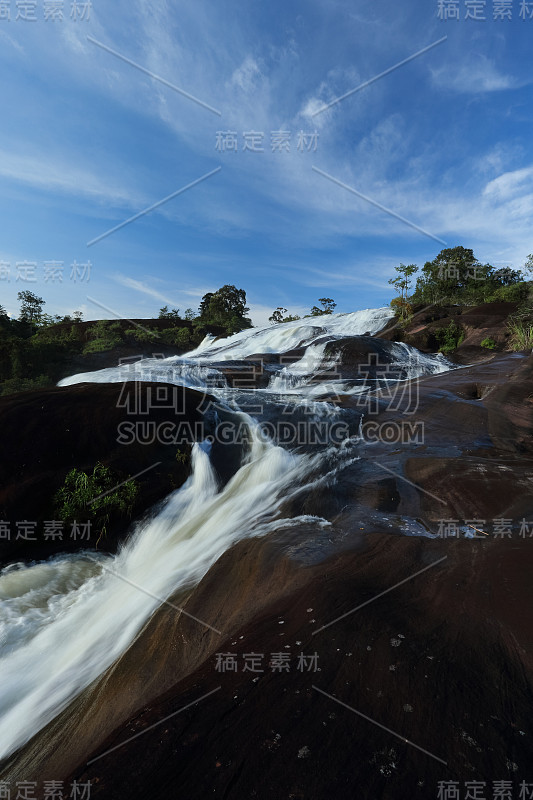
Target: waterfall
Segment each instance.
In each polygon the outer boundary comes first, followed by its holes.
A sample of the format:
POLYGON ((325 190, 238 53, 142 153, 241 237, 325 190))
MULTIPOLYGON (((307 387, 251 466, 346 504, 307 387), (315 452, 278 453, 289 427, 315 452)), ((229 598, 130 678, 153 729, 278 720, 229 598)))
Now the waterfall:
POLYGON ((192 473, 185 485, 169 496, 156 517, 140 526, 116 556, 77 554, 57 557, 43 564, 9 566, 0 575, 1 642, 0 757, 8 756, 57 715, 81 691, 95 679, 123 653, 158 606, 177 590, 195 585, 226 549, 243 537, 258 536, 269 531, 283 498, 302 486, 317 462, 317 457, 297 455, 265 441, 250 417, 251 450, 239 470, 220 492, 206 446, 194 445, 192 473))
MULTIPOLYGON (((250 447, 237 472, 222 489, 218 486, 206 442, 193 445, 191 476, 181 488, 169 496, 153 518, 138 525, 116 556, 81 553, 57 556, 44 563, 10 565, 0 572, 0 673, 0 757, 7 757, 64 709, 70 701, 109 667, 124 652, 159 605, 178 590, 193 587, 222 554, 240 538, 265 535, 279 525, 282 500, 322 480, 316 475, 333 479, 338 471, 355 460, 352 441, 325 448, 311 455, 277 446, 262 435, 258 420, 245 413, 245 394, 229 387, 221 370, 224 362, 242 360, 251 355, 280 354, 302 347, 305 354, 273 375, 267 388, 254 391, 273 409, 278 392, 293 394, 294 402, 308 403, 311 413, 332 418, 342 412, 326 402, 310 403, 309 398, 324 392, 331 359, 325 358, 325 344, 383 329, 393 313, 387 307, 348 314, 334 314, 242 332, 223 340, 205 339, 198 348, 181 357, 143 359, 134 363, 72 376, 61 381, 62 387, 82 382, 105 383, 135 380, 167 382, 202 390, 224 400, 233 399, 239 417, 250 433, 250 447), (332 457, 333 465, 323 466, 332 457)), ((393 358, 405 368, 405 379, 451 368, 442 356, 423 356, 407 345, 386 343, 393 358)), ((353 381, 344 390, 353 393, 361 390, 353 381)))

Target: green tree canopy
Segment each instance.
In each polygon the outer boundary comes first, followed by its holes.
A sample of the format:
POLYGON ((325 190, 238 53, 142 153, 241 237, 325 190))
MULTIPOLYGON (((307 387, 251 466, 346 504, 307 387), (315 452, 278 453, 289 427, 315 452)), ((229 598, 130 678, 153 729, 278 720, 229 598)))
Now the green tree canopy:
POLYGON ((170 310, 166 305, 159 310, 158 318, 163 319, 181 319, 179 315, 179 309, 174 308, 170 310))
POLYGON ((319 298, 318 302, 320 303, 322 307, 314 306, 311 309, 309 316, 321 316, 327 314, 332 314, 337 304, 330 298, 325 297, 323 298, 319 298))
POLYGON ((246 305, 246 292, 232 285, 225 285, 213 293, 206 293, 203 297, 199 307, 198 323, 216 325, 222 327, 230 334, 252 327, 252 322, 246 315, 250 309, 246 305))
POLYGON ((278 307, 269 318, 269 321, 274 324, 279 323, 291 322, 296 321, 300 319, 300 317, 296 315, 289 315, 287 309, 282 307, 278 307))
POLYGON ((483 264, 478 261, 472 249, 461 246, 442 249, 433 260, 425 263, 418 278, 414 293, 409 297, 409 286, 402 285, 402 277, 389 281, 395 285, 400 294, 403 288, 404 292, 398 302, 434 304, 443 302, 471 304, 504 300, 514 301, 519 300, 527 293, 527 285, 523 281, 522 273, 509 267, 504 267, 496 270, 488 263, 483 264))
POLYGON ((17 297, 21 302, 19 320, 23 322, 34 323, 39 321, 42 313, 42 308, 45 303, 43 299, 37 296, 30 291, 26 290, 18 292, 17 297))
POLYGON ((399 295, 401 300, 405 301, 412 286, 411 276, 415 274, 418 270, 418 268, 415 264, 407 265, 401 264, 394 269, 399 274, 394 278, 389 279, 388 283, 394 286, 399 295))

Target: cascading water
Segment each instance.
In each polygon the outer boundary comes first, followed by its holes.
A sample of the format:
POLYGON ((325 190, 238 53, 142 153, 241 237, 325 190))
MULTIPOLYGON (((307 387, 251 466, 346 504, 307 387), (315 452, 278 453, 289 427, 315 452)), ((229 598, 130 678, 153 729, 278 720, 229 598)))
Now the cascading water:
MULTIPOLYGON (((75 697, 123 653, 158 606, 177 590, 193 586, 228 547, 240 538, 263 535, 279 523, 281 502, 291 495, 321 480, 319 467, 331 456, 331 448, 307 455, 278 446, 262 437, 257 421, 240 410, 239 415, 250 434, 250 448, 235 476, 220 490, 210 462, 207 443, 194 445, 191 475, 182 488, 170 495, 156 517, 138 526, 116 556, 80 554, 56 557, 42 564, 12 564, 0 573, 0 664, 2 679, 0 690, 0 757, 8 756, 57 715, 75 697)), ((297 347, 306 347, 304 356, 272 378, 268 387, 257 391, 267 403, 275 403, 277 393, 290 391, 303 401, 319 387, 326 343, 382 329, 391 315, 390 309, 378 309, 350 314, 338 314, 241 333, 222 341, 205 340, 199 348, 182 357, 143 360, 129 365, 72 376, 62 381, 60 386, 83 382, 121 382, 125 380, 164 381, 199 389, 226 399, 231 390, 217 364, 244 359, 249 355, 286 352, 297 347), (308 377, 316 378, 310 389, 308 377)), ((406 378, 446 369, 450 366, 439 356, 414 357, 417 352, 405 345, 394 345, 397 359, 406 366, 406 378)), ((354 460, 351 446, 338 446, 331 475, 354 460)), ((326 402, 316 404, 315 413, 336 415, 340 411, 326 402)), ((242 393, 235 389, 234 398, 241 404, 242 393)), ((304 517, 328 525, 326 519, 304 517)))
POLYGON ((2 681, 0 701, 0 757, 7 756, 58 714, 76 694, 104 671, 126 649, 157 606, 178 588, 185 588, 198 582, 220 555, 239 538, 264 534, 291 487, 300 487, 316 464, 316 458, 296 455, 263 439, 250 418, 251 450, 244 464, 220 492, 205 446, 194 445, 192 475, 183 487, 171 495, 155 518, 139 527, 116 557, 63 556, 45 564, 7 568, 0 576, 0 604, 4 613, 0 634, 4 648, 1 658, 2 681))

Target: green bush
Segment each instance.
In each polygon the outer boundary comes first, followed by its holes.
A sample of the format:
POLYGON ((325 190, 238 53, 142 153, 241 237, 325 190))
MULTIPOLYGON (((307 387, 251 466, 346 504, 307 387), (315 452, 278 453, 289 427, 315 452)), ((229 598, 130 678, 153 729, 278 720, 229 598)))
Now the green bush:
POLYGON ((179 328, 170 328, 162 331, 161 338, 165 343, 179 347, 185 348, 191 343, 191 335, 189 329, 185 327, 179 328))
POLYGON ((150 343, 155 341, 161 337, 159 331, 153 329, 147 328, 145 329, 136 327, 125 331, 125 335, 133 338, 136 342, 143 343, 150 343))
POLYGON ((19 392, 42 388, 49 386, 54 385, 54 381, 46 375, 41 375, 34 378, 23 378, 15 377, 5 380, 0 386, 0 396, 3 396, 19 392))
POLYGON ((435 336, 439 347, 439 351, 443 353, 452 352, 458 347, 465 338, 465 334, 462 328, 453 321, 445 328, 440 328, 435 331, 435 336))
POLYGON ((502 286, 498 288, 487 298, 487 302, 520 302, 528 296, 529 290, 529 284, 525 281, 507 286, 502 286))
POLYGON ((405 322, 411 318, 413 314, 413 309, 410 303, 404 298, 399 297, 395 297, 390 301, 390 306, 393 310, 398 316, 399 320, 405 322))
POLYGON ((517 351, 533 349, 533 322, 530 320, 524 320, 514 319, 509 321, 508 325, 508 329, 511 335, 509 343, 512 349, 517 351))
POLYGON ((497 345, 496 341, 494 339, 490 337, 486 337, 480 342, 480 346, 484 348, 489 349, 491 350, 496 349, 497 345))
POLYGON ((104 352, 114 348, 122 343, 122 335, 120 323, 116 322, 110 322, 106 320, 99 320, 95 325, 90 328, 88 335, 90 340, 83 349, 84 354, 104 352))
POLYGON ((176 459, 178 463, 183 464, 187 464, 190 458, 189 453, 178 448, 177 452, 176 453, 176 459))
POLYGON ((98 530, 100 535, 105 534, 107 526, 112 516, 125 517, 131 517, 134 505, 138 492, 138 484, 132 480, 121 483, 120 478, 113 473, 111 469, 98 462, 90 475, 75 468, 68 473, 63 484, 54 497, 55 511, 59 519, 67 521, 90 521, 98 530))

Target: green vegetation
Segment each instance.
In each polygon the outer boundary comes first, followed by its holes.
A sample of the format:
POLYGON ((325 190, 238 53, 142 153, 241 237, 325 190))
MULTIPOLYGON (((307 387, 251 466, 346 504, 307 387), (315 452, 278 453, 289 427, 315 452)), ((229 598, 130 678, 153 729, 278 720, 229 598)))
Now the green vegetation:
POLYGON ((163 319, 174 319, 179 320, 181 319, 179 315, 179 309, 175 308, 171 310, 168 309, 168 306, 163 306, 159 311, 158 318, 163 319))
MULTIPOLYGON (((507 267, 496 269, 489 264, 482 264, 475 257, 472 249, 458 247, 442 249, 433 260, 425 263, 417 277, 415 289, 411 293, 411 279, 418 271, 418 266, 401 264, 395 268, 397 276, 389 280, 399 294, 390 303, 397 316, 397 325, 403 330, 415 311, 420 310, 420 306, 433 307, 432 314, 441 311, 448 306, 473 306, 489 303, 500 303, 511 302, 517 304, 517 310, 509 319, 508 328, 510 332, 509 345, 515 349, 528 349, 531 345, 531 336, 533 329, 533 281, 524 280, 524 273, 533 273, 533 254, 529 256, 524 266, 524 272, 507 267)), ((446 353, 452 352, 464 341, 465 331, 453 320, 448 326, 437 329, 434 333, 440 351, 446 353)), ((499 343, 487 336, 480 345, 487 349, 497 349, 499 343)), ((449 316, 449 312, 439 316, 449 316)))
POLYGON ((100 320, 94 324, 88 335, 89 340, 83 349, 84 354, 103 352, 111 350, 122 343, 122 339, 121 326, 119 322, 110 322, 106 320, 100 320))
POLYGON ((519 301, 527 295, 528 283, 524 285, 522 273, 507 267, 496 270, 489 264, 481 264, 475 257, 472 249, 457 246, 453 248, 445 248, 432 260, 425 263, 417 280, 415 291, 408 299, 411 304, 457 303, 463 305, 470 305, 507 300, 519 301))
POLYGON ((42 316, 42 308, 45 301, 29 291, 18 292, 17 297, 21 302, 20 314, 19 319, 24 322, 31 324, 39 321, 42 316))
POLYGON ((315 306, 312 307, 309 315, 305 316, 321 316, 327 314, 332 314, 337 304, 330 298, 323 297, 325 298, 319 298, 318 302, 321 304, 321 307, 315 306))
POLYGON ((89 522, 96 528, 100 535, 104 535, 111 519, 131 517, 138 490, 138 484, 132 480, 121 483, 120 478, 107 467, 98 462, 90 475, 73 467, 67 475, 63 485, 54 498, 56 518, 66 521, 89 522))
POLYGON ((462 328, 453 321, 446 327, 437 329, 435 332, 435 336, 439 346, 439 351, 443 353, 449 353, 454 351, 461 343, 464 340, 465 334, 462 328))
POLYGON ((53 317, 43 313, 44 300, 28 291, 18 292, 18 298, 21 302, 19 319, 11 319, 0 305, 0 395, 37 388, 53 384, 60 373, 62 364, 81 351, 80 329, 81 312, 61 317, 57 315, 53 317))
POLYGON ((50 385, 50 379, 45 375, 40 375, 34 378, 21 378, 17 377, 8 379, 0 385, 0 396, 8 395, 29 390, 44 388, 50 385))
POLYGON ((510 285, 504 285, 499 287, 487 298, 486 302, 522 302, 528 297, 530 284, 524 280, 510 285))
MULTIPOLYGON (((159 337, 167 344, 181 348, 185 350, 192 343, 193 337, 188 327, 180 327, 178 328, 173 328, 162 331, 159 337)), ((195 341, 199 341, 197 337, 195 341)))
POLYGON ((400 297, 396 297, 391 300, 390 305, 393 310, 398 316, 400 324, 403 326, 407 323, 413 314, 413 310, 411 304, 407 300, 400 297))
MULTIPOLYGON (((333 299, 326 297, 317 299, 320 304, 320 307, 315 305, 311 308, 309 313, 303 318, 333 314, 337 304, 333 299)), ((269 318, 270 323, 281 323, 297 321, 301 318, 296 315, 289 315, 287 309, 283 307, 278 307, 269 318)))
POLYGON ((389 284, 393 285, 399 296, 393 299, 390 304, 393 309, 398 315, 400 321, 405 323, 412 316, 412 306, 408 298, 408 293, 412 286, 412 282, 411 277, 418 271, 418 267, 414 264, 408 265, 401 264, 394 268, 398 274, 395 278, 388 279, 389 284))
POLYGON ((187 464, 189 460, 189 453, 185 452, 180 449, 178 449, 176 453, 176 459, 178 463, 183 464, 187 464))
POLYGON ((244 290, 238 289, 233 285, 225 285, 213 293, 206 293, 203 297, 199 309, 199 316, 194 319, 193 323, 197 329, 206 326, 219 326, 229 335, 233 334, 245 329, 252 327, 252 322, 246 315, 250 309, 246 307, 246 294, 244 290))
POLYGON ((186 350, 193 341, 198 341, 198 337, 195 337, 188 327, 173 327, 161 330, 145 327, 128 328, 124 333, 128 337, 139 343, 150 343, 161 342, 172 346, 179 347, 182 351, 186 350))
POLYGON ((160 332, 147 326, 140 327, 137 327, 126 329, 123 334, 138 343, 152 343, 160 337, 160 332))
POLYGON ((510 347, 516 351, 533 349, 533 318, 511 318, 508 323, 508 329, 510 333, 510 347))
MULTIPOLYGON (((82 324, 82 314, 78 311, 62 317, 43 313, 44 299, 28 291, 19 292, 20 312, 18 319, 11 318, 0 304, 0 396, 53 385, 67 373, 74 359, 79 359, 73 371, 80 371, 79 358, 102 353, 110 354, 118 347, 130 350, 140 344, 154 352, 168 347, 180 354, 199 344, 208 332, 217 335, 227 335, 252 326, 251 320, 245 316, 248 311, 245 291, 226 284, 215 292, 204 295, 198 316, 189 307, 184 313, 184 318, 179 317, 179 309, 165 306, 159 310, 159 323, 148 319, 145 324, 127 328, 125 320, 101 320, 82 324)), ((89 369, 95 368, 91 359, 89 369)))
POLYGON ((300 317, 296 315, 289 315, 287 309, 282 307, 278 307, 269 318, 269 321, 276 324, 281 323, 296 321, 300 319, 300 317))

